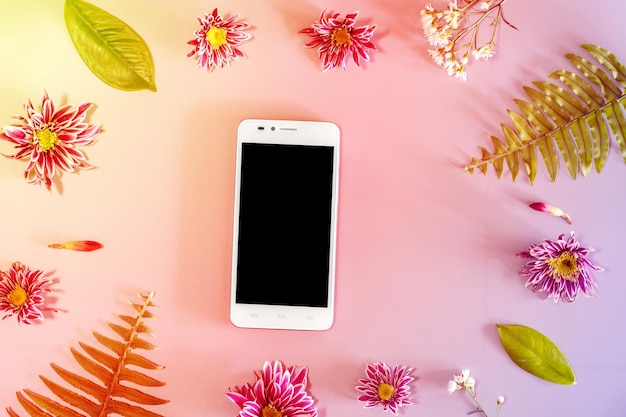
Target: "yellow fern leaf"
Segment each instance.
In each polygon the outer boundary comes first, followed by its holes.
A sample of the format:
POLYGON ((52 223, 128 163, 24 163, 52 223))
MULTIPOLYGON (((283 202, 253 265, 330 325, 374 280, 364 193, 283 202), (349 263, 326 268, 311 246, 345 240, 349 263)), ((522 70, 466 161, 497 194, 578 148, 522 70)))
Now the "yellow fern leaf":
POLYGON ((470 162, 464 169, 471 174, 477 168, 485 175, 490 164, 498 176, 502 177, 505 161, 511 173, 512 181, 516 179, 518 172, 518 160, 523 160, 530 184, 534 182, 537 171, 537 149, 551 181, 556 181, 560 161, 564 162, 572 179, 576 179, 579 172, 586 177, 593 166, 599 174, 603 168, 609 155, 611 136, 617 142, 623 159, 626 163, 626 115, 623 110, 626 105, 626 67, 610 52, 596 45, 585 44, 581 47, 593 58, 587 58, 574 54, 566 54, 566 58, 576 67, 578 74, 565 70, 554 71, 549 77, 560 81, 562 85, 538 81, 532 84, 537 88, 523 87, 530 101, 516 99, 520 112, 507 110, 512 126, 501 122, 505 141, 491 135, 494 152, 480 146, 481 158, 472 156, 470 162))

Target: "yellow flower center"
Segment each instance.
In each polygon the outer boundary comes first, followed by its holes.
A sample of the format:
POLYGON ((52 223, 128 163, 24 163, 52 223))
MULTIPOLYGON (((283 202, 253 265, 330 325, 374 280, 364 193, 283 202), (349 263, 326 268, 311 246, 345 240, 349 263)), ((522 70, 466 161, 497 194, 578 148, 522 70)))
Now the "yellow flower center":
POLYGON ((227 30, 219 27, 211 26, 209 30, 207 31, 206 36, 206 40, 211 46, 212 50, 217 50, 223 45, 228 44, 227 39, 227 30))
POLYGON ((46 129, 36 132, 36 136, 39 143, 39 146, 42 152, 46 152, 52 148, 53 148, 57 140, 57 135, 46 128, 46 129))
POLYGON ((261 417, 283 417, 282 413, 275 408, 275 407, 268 405, 261 410, 261 417))
POLYGON ((381 400, 390 400, 392 397, 394 393, 394 387, 389 384, 384 383, 378 386, 378 395, 381 400))
POLYGON ((569 251, 565 251, 556 258, 548 260, 547 262, 551 268, 554 274, 563 279, 570 281, 575 281, 578 274, 578 265, 577 260, 573 254, 569 251))
POLYGON ((20 286, 16 286, 12 291, 8 293, 7 297, 12 305, 16 307, 21 307, 28 299, 28 295, 26 291, 22 288, 20 286))
POLYGON ((352 44, 351 36, 347 29, 343 28, 335 28, 332 33, 331 38, 334 43, 339 46, 348 46, 352 44))

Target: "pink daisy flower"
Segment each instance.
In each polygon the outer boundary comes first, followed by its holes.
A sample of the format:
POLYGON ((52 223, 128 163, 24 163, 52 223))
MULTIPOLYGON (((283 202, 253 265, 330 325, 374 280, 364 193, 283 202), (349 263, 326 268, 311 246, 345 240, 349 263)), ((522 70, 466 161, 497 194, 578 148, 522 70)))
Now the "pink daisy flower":
POLYGON ((56 169, 71 173, 90 166, 87 162, 84 154, 77 147, 89 145, 95 142, 95 138, 101 131, 99 124, 89 124, 84 121, 88 110, 92 107, 92 103, 85 102, 76 107, 67 104, 57 109, 48 94, 44 91, 40 113, 36 110, 30 101, 24 106, 27 113, 26 117, 16 116, 18 123, 4 127, 4 131, 0 134, 0 138, 13 143, 17 151, 14 155, 6 156, 15 159, 29 158, 25 171, 25 178, 29 183, 44 184, 49 190, 51 186, 51 179, 56 175, 56 169))
POLYGON ((274 362, 265 362, 262 371, 255 371, 256 380, 254 384, 247 384, 241 387, 237 387, 226 394, 228 398, 240 408, 239 417, 317 417, 317 410, 314 406, 314 399, 306 392, 308 370, 304 367, 298 369, 294 367, 285 368, 279 360, 274 362))
POLYGON ((198 18, 201 27, 194 32, 195 38, 187 43, 194 47, 188 54, 189 57, 197 56, 197 65, 209 72, 215 68, 220 68, 229 66, 231 61, 245 56, 237 47, 250 40, 251 35, 243 31, 249 28, 249 24, 236 21, 240 14, 237 14, 225 20, 218 12, 217 7, 211 14, 205 13, 203 17, 198 18))
POLYGON ((592 262, 588 255, 594 249, 581 247, 573 232, 566 238, 564 234, 560 235, 556 241, 545 239, 541 244, 531 244, 528 250, 517 255, 524 258, 530 258, 520 273, 523 277, 529 277, 525 285, 533 291, 545 293, 555 301, 572 302, 577 298, 580 291, 589 298, 595 293, 596 284, 593 277, 590 273, 590 269, 600 271, 604 270, 592 262))
POLYGON ((360 60, 369 61, 369 51, 377 49, 371 41, 376 25, 355 27, 355 23, 359 13, 358 11, 348 14, 342 19, 338 13, 326 18, 324 9, 321 14, 319 21, 315 21, 311 27, 303 29, 299 32, 313 38, 305 46, 309 48, 318 48, 318 54, 321 60, 324 71, 341 66, 345 70, 350 55, 356 65, 360 67, 360 60))
POLYGON ((32 270, 19 262, 15 262, 7 272, 0 271, 0 312, 5 312, 3 319, 15 315, 19 323, 30 324, 37 320, 44 320, 42 310, 50 310, 44 307, 45 300, 45 294, 51 290, 44 288, 52 282, 45 278, 42 270, 32 270))
POLYGON ((357 398, 361 401, 365 402, 365 408, 372 408, 381 405, 384 411, 390 410, 396 416, 399 408, 403 406, 411 405, 410 398, 410 384, 415 378, 410 375, 413 370, 412 368, 396 366, 392 369, 386 364, 377 362, 372 364, 367 364, 366 371, 366 378, 358 380, 360 384, 354 388, 363 394, 357 398))

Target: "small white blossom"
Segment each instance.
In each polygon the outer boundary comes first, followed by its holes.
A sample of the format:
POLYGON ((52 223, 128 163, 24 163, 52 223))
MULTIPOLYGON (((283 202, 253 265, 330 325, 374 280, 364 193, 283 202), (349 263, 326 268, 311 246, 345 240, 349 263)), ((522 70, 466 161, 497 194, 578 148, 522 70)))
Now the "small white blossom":
POLYGON ((452 380, 451 379, 448 383, 448 391, 450 394, 462 388, 456 381, 452 380))
POLYGON ((434 23, 432 14, 424 13, 423 13, 421 17, 422 26, 424 33, 425 37, 431 36, 433 32, 434 32, 438 29, 432 24, 434 23))
POLYGON ((439 66, 443 66, 444 62, 444 60, 443 49, 429 49, 428 52, 429 54, 432 58, 435 63, 439 66))
POLYGON ((450 382, 454 382, 459 385, 464 389, 473 389, 475 385, 475 380, 474 378, 470 376, 470 370, 468 369, 463 369, 460 375, 454 375, 453 377, 453 381, 450 382))
POLYGON ((458 29, 459 26, 462 19, 463 19, 464 15, 461 11, 457 10, 447 10, 449 11, 444 11, 444 15, 443 18, 444 22, 448 23, 451 28, 454 29, 458 29))
POLYGON ((470 370, 468 369, 463 369, 460 375, 454 375, 453 377, 455 382, 456 382, 461 385, 465 386, 467 380, 470 376, 470 370))
POLYGON ((450 76, 454 76, 458 71, 460 66, 457 62, 451 61, 445 61, 443 67, 447 70, 447 74, 450 76))
POLYGON ((431 29, 425 29, 426 36, 431 46, 439 48, 440 47, 447 47, 451 42, 451 31, 444 28, 440 29, 431 26, 431 29))
POLYGON ((453 60, 444 62, 444 67, 447 71, 448 75, 453 76, 458 80, 463 81, 467 81, 467 74, 464 69, 464 65, 462 65, 457 61, 451 61, 453 60))
POLYGON ((477 49, 473 50, 472 54, 473 54, 474 58, 486 60, 492 57, 495 53, 493 46, 489 43, 484 45, 477 49))

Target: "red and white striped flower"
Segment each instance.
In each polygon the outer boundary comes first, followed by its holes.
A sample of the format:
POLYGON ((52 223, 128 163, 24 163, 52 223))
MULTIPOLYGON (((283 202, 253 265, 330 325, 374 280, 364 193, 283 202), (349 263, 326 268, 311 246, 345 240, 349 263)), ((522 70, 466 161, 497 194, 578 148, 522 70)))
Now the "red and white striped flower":
POLYGON ((47 287, 52 282, 44 276, 43 271, 31 269, 25 265, 18 262, 14 262, 8 271, 0 271, 0 312, 4 313, 3 319, 15 315, 19 323, 30 324, 44 319, 43 311, 50 310, 44 306, 46 293, 50 291, 47 287))
POLYGON ((370 50, 375 50, 376 48, 371 39, 377 26, 355 26, 359 11, 347 14, 344 19, 337 13, 327 16, 324 9, 321 14, 319 21, 315 21, 312 26, 301 30, 300 33, 310 36, 312 40, 304 45, 309 48, 318 48, 318 54, 322 62, 323 71, 326 71, 340 66, 345 70, 350 56, 356 65, 360 66, 361 59, 368 62, 370 50))
POLYGON ((58 169, 69 173, 91 167, 84 154, 78 147, 93 144, 97 135, 101 132, 100 125, 85 122, 86 114, 93 104, 85 102, 76 107, 67 105, 57 108, 46 92, 44 92, 40 110, 36 110, 30 100, 25 106, 26 116, 16 116, 17 123, 5 127, 0 137, 14 144, 17 151, 14 155, 6 155, 13 159, 28 159, 24 174, 28 183, 43 184, 50 190, 52 181, 58 169))
POLYGON ((229 66, 231 61, 245 56, 238 47, 251 39, 251 35, 243 30, 250 28, 249 24, 242 22, 237 22, 239 15, 234 15, 227 19, 223 18, 216 7, 211 14, 205 13, 203 17, 199 17, 200 28, 194 32, 195 38, 187 42, 194 47, 188 54, 188 57, 197 57, 197 65, 209 72, 216 68, 220 68, 229 66))
POLYGON ((380 405, 384 411, 388 410, 397 416, 399 407, 411 405, 410 398, 410 384, 415 378, 409 374, 414 370, 408 367, 403 367, 397 366, 390 368, 387 364, 378 362, 371 364, 367 364, 366 371, 366 378, 358 380, 360 384, 354 388, 362 394, 357 398, 365 403, 365 408, 372 408, 380 405))
POLYGON ((228 398, 240 408, 239 417, 317 417, 317 411, 312 397, 307 393, 307 381, 308 370, 304 367, 299 368, 293 367, 286 368, 279 360, 274 362, 265 362, 262 370, 255 372, 257 380, 252 384, 247 384, 241 387, 237 387, 226 394, 228 398))

